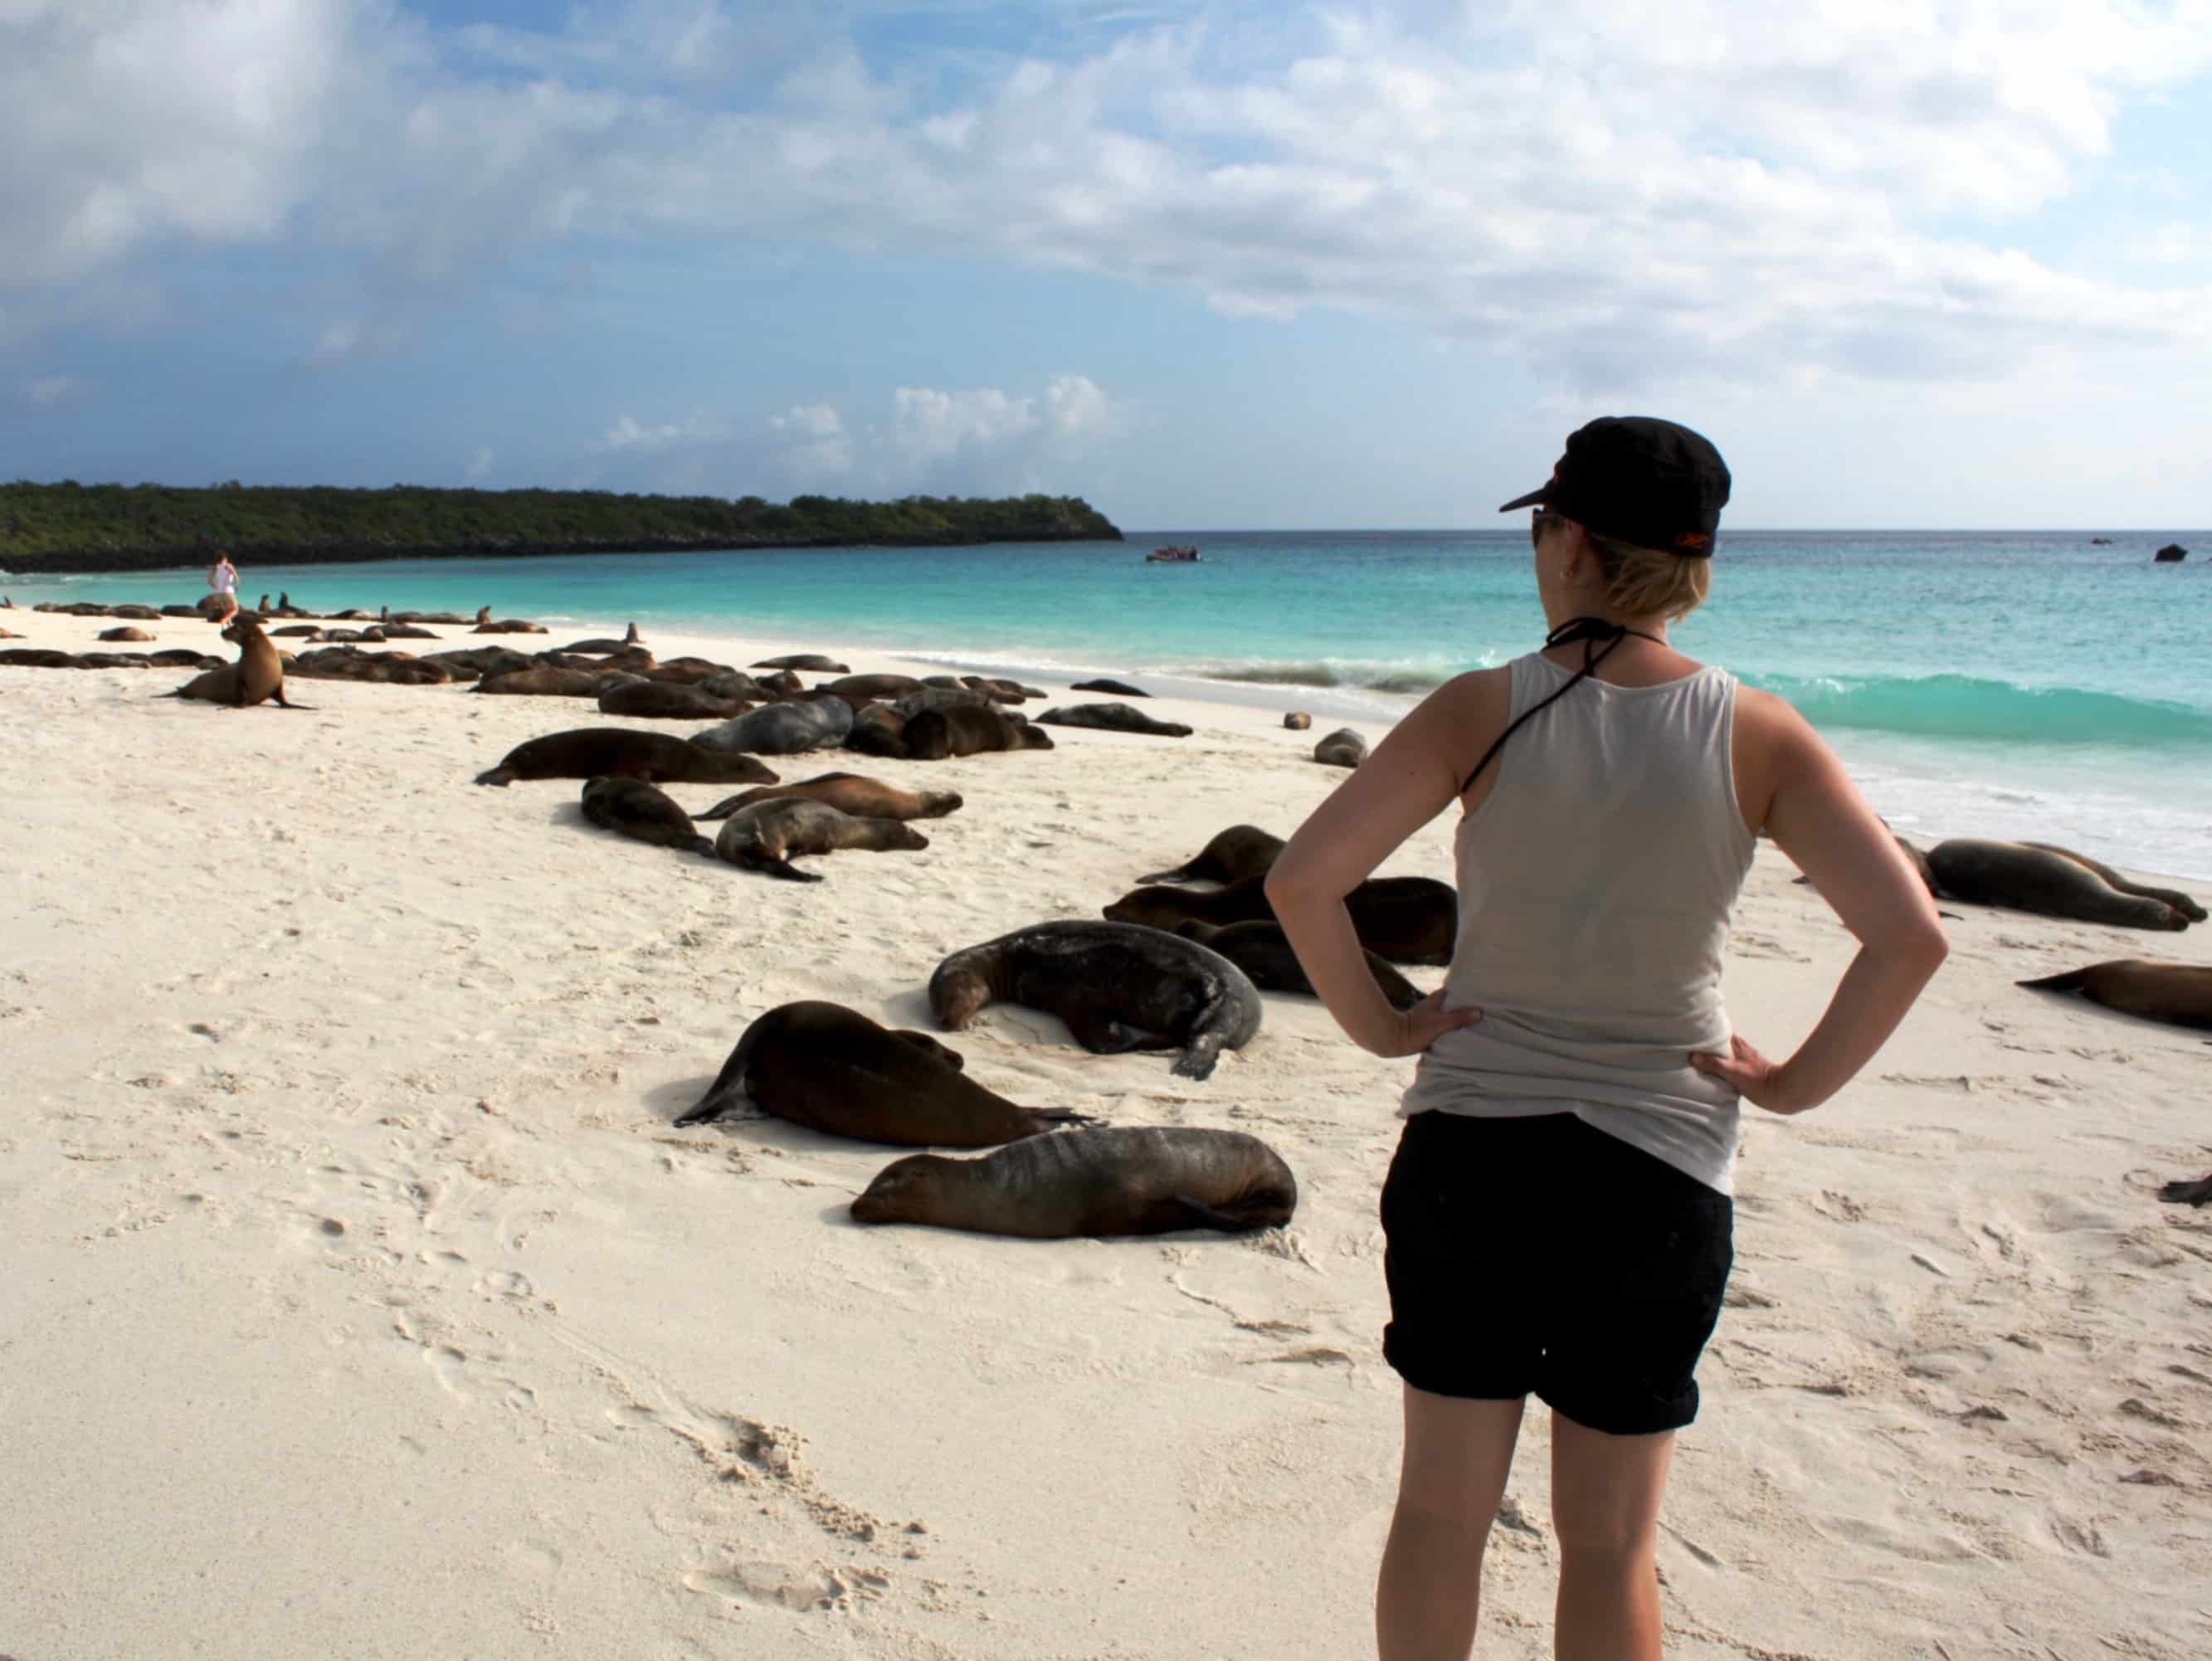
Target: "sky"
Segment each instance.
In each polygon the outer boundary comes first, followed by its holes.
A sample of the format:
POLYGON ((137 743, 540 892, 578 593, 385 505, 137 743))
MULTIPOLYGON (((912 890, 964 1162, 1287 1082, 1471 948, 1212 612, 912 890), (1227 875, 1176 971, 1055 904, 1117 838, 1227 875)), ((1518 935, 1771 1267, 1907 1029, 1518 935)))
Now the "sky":
POLYGON ((1140 0, 925 0, 888 8, 832 0, 0 0, 0 479, 576 487, 721 496, 1079 494, 1127 528, 1494 527, 1496 504, 1541 482, 1571 428, 1601 413, 1668 415, 1714 439, 1737 481, 1726 522, 1741 527, 2190 527, 2212 522, 2212 0, 1556 0, 1314 7, 1140 0))

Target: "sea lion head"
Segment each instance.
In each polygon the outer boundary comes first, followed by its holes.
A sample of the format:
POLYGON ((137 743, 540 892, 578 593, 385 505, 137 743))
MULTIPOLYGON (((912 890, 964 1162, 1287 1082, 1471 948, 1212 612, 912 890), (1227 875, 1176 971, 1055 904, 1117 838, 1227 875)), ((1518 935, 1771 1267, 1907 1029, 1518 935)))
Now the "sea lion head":
POLYGON ((994 992, 987 976, 976 968, 964 967, 947 971, 941 969, 930 987, 931 1002, 940 1023, 950 1031, 964 1029, 978 1012, 993 1001, 994 992))
POLYGON ((1164 885, 1136 888, 1102 910, 1107 921, 1137 924, 1173 932, 1187 919, 1189 898, 1182 890, 1164 885))
POLYGON ((921 1221, 933 1218, 939 1209, 936 1204, 960 1162, 938 1155, 925 1153, 901 1158, 878 1173, 862 1193, 853 1201, 849 1210, 856 1221, 871 1224, 921 1221))

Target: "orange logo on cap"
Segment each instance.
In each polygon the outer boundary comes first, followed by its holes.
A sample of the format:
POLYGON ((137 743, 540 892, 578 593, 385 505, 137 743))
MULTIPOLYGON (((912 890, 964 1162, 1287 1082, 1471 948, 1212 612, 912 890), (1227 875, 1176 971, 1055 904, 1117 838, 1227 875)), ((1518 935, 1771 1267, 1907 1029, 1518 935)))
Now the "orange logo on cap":
POLYGON ((1674 539, 1674 545, 1684 548, 1700 549, 1709 546, 1712 539, 1709 534, 1698 532, 1684 532, 1676 534, 1674 539))

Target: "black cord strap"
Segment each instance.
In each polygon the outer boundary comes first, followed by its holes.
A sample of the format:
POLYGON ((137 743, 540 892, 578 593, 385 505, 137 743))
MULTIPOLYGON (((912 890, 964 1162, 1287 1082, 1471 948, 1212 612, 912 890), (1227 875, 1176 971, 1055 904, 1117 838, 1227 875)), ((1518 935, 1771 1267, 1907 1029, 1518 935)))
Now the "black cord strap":
POLYGON ((1486 751, 1462 783, 1459 792, 1462 796, 1516 729, 1588 677, 1630 634, 1664 645, 1662 637, 1601 618, 1585 616, 1574 618, 1554 630, 1546 637, 1543 650, 1579 642, 1585 646, 1583 666, 1564 685, 1514 720, 1486 751))

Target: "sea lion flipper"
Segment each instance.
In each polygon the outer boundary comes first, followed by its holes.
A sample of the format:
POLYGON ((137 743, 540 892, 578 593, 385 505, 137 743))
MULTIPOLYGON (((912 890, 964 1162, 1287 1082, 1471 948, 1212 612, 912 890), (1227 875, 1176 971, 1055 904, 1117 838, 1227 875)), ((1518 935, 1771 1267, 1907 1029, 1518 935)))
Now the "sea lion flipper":
POLYGON ((786 860, 753 850, 747 853, 742 861, 747 867, 781 879, 802 882, 817 882, 823 879, 820 874, 800 870, 786 860))
POLYGON ((732 796, 700 812, 691 815, 695 820, 716 820, 728 818, 735 811, 740 801, 740 796, 732 796))
POLYGON ((1249 1232, 1257 1226, 1252 1221, 1220 1210, 1188 1196, 1176 1195, 1170 1197, 1164 1204, 1186 1220, 1182 1226, 1210 1228, 1231 1232, 1249 1232))
POLYGON ((718 857, 716 846, 713 840, 702 836, 695 837, 690 846, 690 850, 706 857, 714 858, 718 857))
MULTIPOLYGON (((508 786, 517 776, 513 770, 502 767, 486 770, 477 775, 474 782, 479 785, 498 786, 503 788, 508 786)), ((179 693, 169 696, 182 696, 179 693)))

